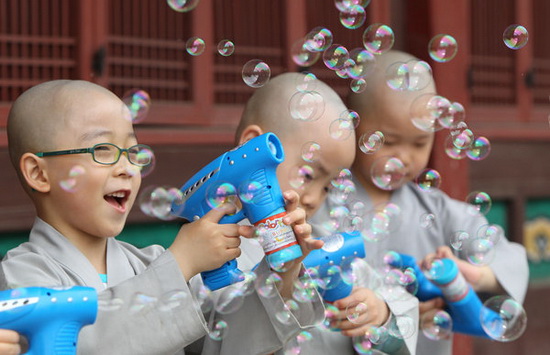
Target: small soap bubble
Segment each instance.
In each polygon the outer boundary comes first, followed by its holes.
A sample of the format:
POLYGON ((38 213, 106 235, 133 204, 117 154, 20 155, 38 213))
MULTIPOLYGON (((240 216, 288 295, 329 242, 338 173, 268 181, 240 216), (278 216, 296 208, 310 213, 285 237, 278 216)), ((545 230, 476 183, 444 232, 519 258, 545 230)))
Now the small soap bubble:
POLYGON ((349 58, 349 53, 347 49, 343 46, 338 44, 333 44, 326 49, 323 53, 323 62, 325 63, 326 67, 332 70, 337 70, 343 68, 344 64, 349 58))
POLYGON ((243 182, 239 187, 238 192, 240 200, 244 203, 255 204, 259 201, 257 200, 262 197, 263 189, 262 191, 263 185, 257 181, 252 181, 248 180, 243 182))
POLYGON ((190 55, 194 56, 198 56, 202 54, 206 48, 206 47, 205 43, 203 39, 199 37, 192 37, 187 40, 186 45, 186 50, 190 55))
MULTIPOLYGON (((112 297, 106 298, 103 294, 102 296, 98 295, 97 306, 99 311, 106 312, 112 312, 120 310, 124 304, 123 300, 119 298, 110 298, 112 297)), ((108 295, 112 295, 109 292, 108 295)))
POLYGON ((466 154, 471 160, 478 161, 482 160, 488 157, 491 150, 491 145, 489 140, 485 137, 477 137, 466 152, 466 154))
POLYGON ((401 160, 395 157, 384 156, 375 160, 371 168, 371 179, 378 188, 385 190, 393 190, 401 186, 405 182, 406 171, 405 167, 401 160))
POLYGON ((255 292, 255 288, 254 288, 257 277, 256 273, 253 271, 243 271, 243 281, 237 284, 235 284, 239 287, 241 294, 242 292, 243 296, 247 296, 255 292))
POLYGON ((446 311, 440 310, 436 311, 430 311, 424 314, 421 319, 420 323, 420 327, 423 333, 427 338, 435 341, 449 339, 451 338, 452 334, 453 321, 449 314, 446 311))
POLYGON ((295 42, 291 48, 291 57, 295 64, 301 67, 310 67, 318 61, 321 56, 321 52, 313 51, 308 49, 308 46, 304 39, 300 39, 295 42))
POLYGON ((242 77, 245 84, 253 88, 257 88, 261 87, 266 84, 269 80, 271 75, 271 70, 269 66, 264 62, 258 59, 252 59, 246 63, 243 67, 242 72, 242 77))
POLYGON ((342 141, 348 139, 351 135, 354 130, 354 123, 347 119, 340 118, 335 120, 330 124, 329 129, 329 134, 333 139, 342 141))
POLYGON ((417 187, 426 192, 430 192, 434 191, 440 187, 441 183, 441 177, 438 171, 434 169, 425 169, 416 177, 415 182, 417 187))
POLYGON ((527 44, 529 36, 527 29, 523 26, 516 24, 512 24, 505 29, 503 33, 503 39, 504 43, 508 48, 516 50, 523 48, 527 44))
POLYGON ((521 304, 509 296, 505 295, 494 296, 485 301, 480 313, 480 319, 482 327, 487 335, 494 340, 502 342, 509 342, 518 339, 525 331, 527 324, 527 315, 521 304))
POLYGON ((452 102, 450 107, 448 116, 439 120, 440 124, 445 128, 449 129, 453 129, 458 128, 459 124, 464 122, 465 118, 465 110, 462 104, 458 102, 452 102))
POLYGON ((465 158, 466 156, 466 149, 461 149, 456 147, 455 142, 455 140, 452 134, 449 134, 446 139, 444 143, 444 147, 446 155, 451 158, 456 160, 460 160, 465 158))
POLYGON ((352 110, 344 110, 339 116, 340 119, 348 120, 353 126, 355 128, 357 128, 360 122, 360 117, 358 113, 356 111, 352 110))
POLYGON ((504 235, 504 231, 502 227, 498 225, 494 224, 486 224, 481 226, 480 226, 476 234, 476 237, 486 239, 490 241, 495 245, 497 244, 504 235))
POLYGON ((464 129, 459 129, 452 132, 451 137, 453 145, 458 149, 462 150, 466 150, 470 148, 473 144, 475 140, 474 133, 470 129, 466 128, 464 129))
POLYGON ((276 296, 282 286, 283 279, 276 273, 272 273, 265 278, 260 278, 259 276, 256 280, 256 288, 259 295, 265 298, 271 298, 276 296))
POLYGON ((455 38, 449 35, 445 34, 438 34, 431 39, 428 45, 429 54, 432 59, 437 62, 444 63, 448 62, 453 59, 456 55, 458 50, 458 46, 457 42, 455 38))
POLYGON ((367 312, 368 308, 366 303, 360 302, 359 304, 346 306, 346 317, 351 323, 358 324, 362 324, 366 322, 367 318, 367 312))
POLYGON ((139 89, 131 89, 123 94, 122 100, 131 113, 129 117, 133 123, 138 123, 143 121, 146 117, 149 111, 151 104, 151 100, 149 95, 146 91, 139 89))
POLYGON ((440 120, 445 118, 449 113, 451 104, 449 100, 441 96, 429 93, 418 96, 411 104, 411 119, 414 126, 421 130, 428 132, 434 132, 442 129, 440 120))
POLYGON ((390 89, 397 91, 405 91, 409 89, 410 85, 410 70, 408 64, 403 62, 394 62, 386 69, 385 76, 386 83, 390 89))
POLYGON ((315 91, 299 91, 294 93, 289 102, 289 109, 291 117, 296 120, 309 122, 318 120, 321 117, 325 110, 325 102, 322 95, 315 91))
POLYGON ((368 336, 364 335, 365 336, 356 336, 352 338, 353 346, 353 347, 358 354, 374 354, 375 349, 372 349, 373 345, 368 336))
MULTIPOLYGON (((148 148, 144 148, 139 151, 138 155, 137 160, 142 161, 149 161, 150 163, 144 166, 137 167, 142 178, 144 178, 149 175, 153 172, 156 166, 156 157, 152 149, 148 148)), ((135 170, 128 170, 128 174, 133 174, 135 170)), ((135 165, 131 165, 130 169, 134 169, 135 165)))
POLYGON ((227 39, 224 39, 219 42, 217 46, 217 50, 219 54, 225 57, 230 56, 234 53, 235 49, 235 46, 233 42, 227 39))
POLYGON ((453 232, 450 239, 451 239, 451 247, 456 250, 458 251, 462 250, 464 244, 469 240, 470 236, 468 232, 462 230, 458 230, 453 232))
POLYGON ((292 293, 294 299, 299 302, 303 303, 307 303, 311 302, 311 300, 315 298, 317 294, 316 291, 317 282, 312 278, 308 275, 301 277, 294 281, 294 287, 292 293))
POLYGON ((405 288, 407 292, 413 295, 416 295, 418 291, 419 285, 416 273, 413 268, 409 267, 403 272, 403 276, 401 284, 405 288))
POLYGON ((306 142, 302 147, 302 155, 301 155, 303 160, 309 163, 317 162, 321 153, 321 147, 318 143, 311 141, 310 142, 306 142))
POLYGON ((199 1, 200 0, 167 0, 167 4, 174 10, 178 12, 188 12, 192 10, 198 5, 199 1))
POLYGON ((468 209, 469 213, 473 215, 478 214, 486 215, 492 207, 492 201, 491 197, 487 193, 480 191, 474 191, 469 193, 465 201, 470 204, 470 208, 468 209))
POLYGON ((155 297, 149 296, 145 294, 137 292, 133 297, 129 305, 129 310, 131 314, 145 313, 153 309, 157 304, 158 299, 155 297))
POLYGON ((393 47, 395 40, 394 32, 390 27, 384 24, 379 23, 375 23, 368 26, 366 30, 363 33, 362 39, 364 47, 371 53, 379 55, 385 53, 393 47))
POLYGON ((171 187, 157 186, 152 185, 144 189, 139 196, 138 201, 141 211, 148 216, 158 218, 162 220, 171 220, 176 218, 177 216, 172 210, 173 203, 174 205, 175 203, 178 211, 183 202, 183 195, 179 189, 171 187))
POLYGON ((358 79, 352 79, 350 83, 350 88, 352 92, 357 93, 361 93, 365 91, 367 87, 367 82, 364 78, 360 78, 358 79))
POLYGON ((224 338, 225 338, 228 332, 228 325, 226 321, 222 320, 219 320, 212 322, 211 326, 209 323, 209 332, 208 334, 211 339, 216 341, 220 341, 224 338))
POLYGON ((171 311, 187 302, 188 296, 187 292, 183 290, 173 290, 162 295, 159 302, 158 308, 162 311, 167 311, 165 312, 171 311))
MULTIPOLYGON (((388 334, 389 336, 388 330, 383 326, 378 327, 374 326, 370 326, 366 331, 365 336, 369 339, 372 344, 383 344, 388 338, 388 334)), ((385 354, 375 349, 372 349, 371 352, 366 352, 366 354, 385 354)))
POLYGON ((310 92, 315 90, 319 82, 315 74, 311 73, 301 73, 303 74, 297 76, 295 80, 296 90, 300 92, 310 92))
POLYGON ((423 228, 427 229, 433 227, 436 219, 434 214, 432 213, 423 213, 420 217, 420 226, 423 228))
POLYGON ((293 313, 299 310, 299 306, 297 302, 293 300, 286 300, 285 303, 284 308, 282 311, 276 312, 275 316, 278 321, 283 324, 290 324, 292 320, 292 313, 293 313))
POLYGON ((359 137, 358 144, 361 151, 366 154, 372 154, 379 150, 383 146, 385 138, 384 134, 380 131, 376 131, 374 132, 368 132, 363 134, 359 137))
POLYGON ((357 5, 361 6, 361 7, 365 8, 370 4, 371 0, 334 0, 334 3, 338 11, 344 11, 352 6, 357 5))
POLYGON ((365 78, 373 73, 375 65, 375 58, 373 54, 366 50, 361 48, 355 48, 349 52, 349 59, 346 66, 347 73, 350 78, 355 79, 365 78))
POLYGON ((417 91, 425 89, 432 81, 432 70, 429 64, 424 61, 412 60, 407 62, 409 77, 407 90, 412 91, 417 91))
POLYGON ((425 270, 424 271, 424 275, 430 280, 434 280, 438 278, 443 270, 445 269, 445 265, 441 259, 437 258, 431 260, 427 269, 425 270))
POLYGON ((412 337, 416 332, 417 327, 414 321, 410 316, 403 315, 395 316, 394 322, 391 322, 387 332, 392 336, 398 339, 407 339, 412 337))
POLYGON ((364 223, 363 238, 368 241, 378 241, 386 238, 389 234, 397 229, 401 223, 401 208, 397 205, 393 203, 383 203, 375 206, 372 210, 365 214, 364 223))
POLYGON ((75 165, 69 171, 67 179, 60 181, 59 185, 64 191, 69 192, 74 192, 78 190, 78 186, 81 179, 82 179, 86 172, 84 167, 80 165, 75 165))
POLYGON ((213 309, 214 302, 212 297, 212 293, 209 288, 204 285, 201 285, 195 296, 200 308, 203 314, 204 313, 205 314, 209 312, 213 309))
POLYGON ((328 48, 333 42, 333 35, 331 31, 327 28, 323 27, 317 27, 312 30, 306 35, 304 44, 306 50, 313 52, 322 52, 328 48))
POLYGON ((333 289, 339 285, 341 280, 341 270, 340 266, 336 265, 322 265, 320 269, 319 273, 322 284, 321 285, 325 290, 329 290, 333 289))
POLYGON ((223 314, 230 314, 235 312, 241 308, 244 302, 244 295, 239 287, 229 286, 231 287, 226 287, 220 292, 216 301, 215 308, 218 313, 223 314))
POLYGON ((214 209, 218 209, 225 204, 229 204, 236 205, 237 198, 237 190, 233 184, 226 182, 219 182, 211 184, 207 189, 206 192, 206 201, 209 206, 214 209))
POLYGON ((353 60, 349 59, 347 59, 344 63, 344 65, 339 69, 335 70, 336 75, 340 78, 345 79, 349 79, 348 70, 348 68, 354 64, 353 60))
POLYGON ((403 267, 402 259, 400 254, 394 251, 389 251, 384 255, 383 260, 384 264, 390 267, 399 268, 399 269, 403 267))
POLYGON ((477 238, 470 238, 464 245, 464 254, 467 260, 470 264, 478 266, 482 266, 490 264, 494 259, 495 254, 495 250, 494 245, 492 241, 488 239, 476 237, 477 238))
POLYGON ((290 170, 289 183, 292 188, 299 189, 303 188, 305 184, 309 182, 313 179, 314 169, 310 165, 304 164, 305 165, 295 167, 290 170))
POLYGON ((366 14, 365 10, 362 6, 358 5, 351 5, 344 10, 339 12, 340 22, 345 28, 350 29, 356 29, 362 26, 366 19, 366 14))

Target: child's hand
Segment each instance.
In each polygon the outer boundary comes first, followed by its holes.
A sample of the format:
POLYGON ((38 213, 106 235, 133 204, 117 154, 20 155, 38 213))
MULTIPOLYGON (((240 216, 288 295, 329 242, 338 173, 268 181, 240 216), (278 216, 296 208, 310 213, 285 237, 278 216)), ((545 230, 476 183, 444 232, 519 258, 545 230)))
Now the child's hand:
POLYGON ((321 248, 323 245, 323 241, 312 238, 311 234, 312 228, 306 221, 306 214, 303 208, 299 208, 299 194, 293 190, 289 190, 282 193, 287 203, 286 206, 287 214, 283 220, 285 224, 292 226, 297 240, 301 248, 304 257, 308 255, 310 251, 321 248))
POLYGON ((252 237, 254 232, 253 227, 249 226, 242 226, 235 224, 219 224, 220 219, 226 214, 234 212, 234 207, 229 205, 223 205, 218 209, 214 209, 208 212, 205 216, 198 220, 182 226, 176 238, 169 249, 174 255, 179 265, 186 280, 203 271, 216 269, 228 261, 236 258, 241 255, 240 244, 240 236, 248 237, 252 237))
POLYGON ((455 256, 451 249, 447 246, 442 246, 437 248, 435 253, 428 254, 422 261, 420 265, 422 269, 428 269, 432 261, 437 258, 448 258, 453 260, 458 265, 459 270, 466 280, 473 288, 477 292, 481 291, 486 292, 502 293, 504 291, 498 282, 492 270, 487 266, 479 266, 473 265, 455 256))
POLYGON ((444 300, 440 297, 439 297, 423 302, 419 302, 419 311, 420 319, 422 319, 423 315, 427 313, 432 313, 435 311, 443 310, 445 304, 444 300))
POLYGON ((4 355, 21 354, 21 348, 19 343, 20 337, 18 333, 12 330, 0 329, 0 355, 4 355))
POLYGON ((385 301, 376 295, 372 290, 361 287, 355 287, 349 296, 334 302, 334 306, 338 308, 339 312, 330 320, 331 327, 340 329, 343 335, 351 337, 356 336, 362 336, 369 330, 370 326, 379 326, 385 323, 390 315, 390 311, 385 301))

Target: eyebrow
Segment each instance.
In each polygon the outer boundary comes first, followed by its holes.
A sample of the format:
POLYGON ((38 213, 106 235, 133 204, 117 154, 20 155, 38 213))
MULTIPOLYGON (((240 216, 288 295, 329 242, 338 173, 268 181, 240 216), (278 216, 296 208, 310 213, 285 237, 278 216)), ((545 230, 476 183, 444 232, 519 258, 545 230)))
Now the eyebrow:
MULTIPOLYGON (((99 137, 109 136, 109 135, 113 136, 113 132, 109 130, 94 130, 96 131, 88 132, 84 133, 80 138, 81 141, 90 141, 95 139, 99 137)), ((127 135, 128 138, 136 138, 136 136, 134 132, 129 132, 127 135)))

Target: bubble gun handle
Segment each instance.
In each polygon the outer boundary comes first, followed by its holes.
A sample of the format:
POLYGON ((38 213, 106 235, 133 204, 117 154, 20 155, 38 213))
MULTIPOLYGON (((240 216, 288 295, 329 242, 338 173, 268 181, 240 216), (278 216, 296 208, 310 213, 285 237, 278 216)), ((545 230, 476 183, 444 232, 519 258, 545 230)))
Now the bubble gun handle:
POLYGON ((82 327, 95 322, 97 311, 97 294, 94 288, 75 286, 70 288, 62 289, 35 287, 21 288, 10 290, 0 291, 0 328, 13 330, 25 336, 29 342, 29 351, 24 354, 33 355, 65 354, 70 355, 76 353, 78 335, 82 327))
MULTIPOLYGON (((233 215, 225 215, 219 223, 236 223, 246 218, 262 232, 263 247, 270 265, 279 265, 297 258, 302 255, 301 251, 291 227, 283 224, 282 219, 286 215, 285 202, 276 175, 276 168, 284 159, 284 150, 278 137, 272 133, 265 133, 223 154, 203 168, 184 184, 181 190, 183 194, 183 203, 177 201, 172 204, 172 213, 191 221, 201 218, 213 208, 207 196, 213 196, 213 190, 220 187, 222 183, 230 184, 242 204, 242 209, 233 215)), ((217 269, 201 273, 205 285, 212 290, 218 289, 243 280, 242 272, 238 270, 236 260, 231 260, 217 269)))
MULTIPOLYGON (((483 305, 475 292, 472 288, 466 281, 453 260, 446 258, 440 259, 441 262, 435 263, 430 271, 431 277, 431 281, 427 278, 417 265, 415 259, 411 256, 404 254, 400 254, 403 262, 403 267, 414 267, 419 284, 418 295, 419 300, 424 301, 437 297, 443 297, 446 302, 448 312, 453 320, 453 331, 456 332, 475 336, 488 337, 481 324, 480 316, 483 305), (432 288, 434 287, 438 289, 439 293, 432 288)), ((493 312, 489 312, 488 317, 494 320, 498 320, 499 316, 493 312)))
POLYGON ((322 295, 324 300, 328 302, 333 302, 348 296, 351 293, 353 285, 348 281, 344 280, 340 272, 332 273, 331 267, 335 266, 342 266, 343 263, 347 263, 351 268, 350 262, 356 257, 361 258, 365 258, 365 251, 363 239, 360 232, 356 232, 336 234, 321 239, 326 243, 322 248, 311 251, 306 257, 303 262, 307 268, 318 268, 319 272, 319 277, 323 280, 327 280, 327 288, 319 288, 318 290, 322 295))

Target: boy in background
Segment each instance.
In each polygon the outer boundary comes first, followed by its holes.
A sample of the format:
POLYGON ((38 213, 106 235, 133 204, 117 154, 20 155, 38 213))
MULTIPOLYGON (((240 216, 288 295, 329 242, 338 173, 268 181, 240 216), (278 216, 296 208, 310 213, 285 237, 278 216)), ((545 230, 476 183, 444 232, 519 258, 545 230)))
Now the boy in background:
MULTIPOLYGON (((112 238, 120 233, 136 197, 141 181, 140 170, 151 162, 150 148, 138 144, 127 107, 111 92, 97 85, 83 81, 56 80, 38 85, 26 91, 14 102, 8 118, 8 135, 10 156, 24 189, 33 201, 38 214, 27 242, 8 252, 0 267, 0 289, 34 286, 67 286, 80 285, 94 287, 105 302, 118 298, 124 302, 117 311, 99 310, 96 323, 82 329, 77 349, 82 353, 151 354, 172 354, 183 351, 184 346, 204 336, 208 331, 200 306, 189 285, 195 275, 202 271, 214 269, 241 255, 239 236, 251 237, 253 233, 252 227, 217 223, 225 214, 234 212, 230 206, 214 209, 199 220, 183 226, 167 251, 158 245, 140 249, 112 238), (143 295, 160 300, 175 292, 179 293, 184 300, 167 311, 155 306, 145 312, 136 312, 131 305, 143 295), (76 186, 67 186, 66 181, 75 167, 80 171, 76 186)), ((239 348, 232 349, 233 353, 256 353, 267 351, 280 342, 259 297, 253 293, 237 313, 242 316, 241 323, 259 332, 264 342, 249 344, 242 337, 239 348)), ((305 223, 305 213, 295 207, 299 196, 294 192, 287 192, 285 196, 289 202, 288 224, 293 226, 298 241, 304 250, 309 250, 311 227, 305 223)), ((18 350, 15 344, 17 337, 13 332, 1 331, 0 336, 11 350, 18 350)), ((293 283, 283 275, 284 283, 293 283)))
MULTIPOLYGON (((406 63, 417 59, 403 52, 391 51, 378 57, 373 75, 369 77, 367 89, 359 94, 352 93, 349 99, 349 107, 357 112, 361 118, 356 134, 357 138, 379 131, 383 133, 385 141, 379 150, 366 155, 356 146, 357 152, 352 167, 353 176, 357 189, 357 198, 365 203, 367 211, 390 202, 400 208, 399 225, 385 237, 366 243, 367 258, 372 266, 383 266, 382 257, 389 250, 414 256, 420 263, 424 257, 448 257, 453 254, 447 246, 451 245, 451 237, 455 231, 465 231, 475 237, 480 227, 488 223, 483 214, 471 215, 471 206, 466 203, 452 199, 439 190, 429 192, 423 191, 415 186, 414 180, 427 165, 433 145, 434 133, 416 128, 411 119, 411 104, 423 94, 436 94, 435 85, 430 77, 429 84, 419 90, 396 91, 387 86, 385 74, 393 63, 406 63), (402 184, 392 189, 382 189, 373 182, 372 167, 378 159, 385 156, 399 158, 404 165, 405 177, 402 184), (421 226, 423 217, 431 214, 434 218, 433 223, 425 227, 421 226)), ((528 269, 524 247, 501 237, 495 248, 495 259, 488 265, 478 267, 466 263, 464 254, 458 262, 459 268, 476 291, 492 294, 508 294, 518 301, 523 303, 528 283, 528 269)), ((451 354, 452 340, 433 341, 420 334, 418 341, 417 354, 451 354)), ((321 223, 329 216, 326 204, 311 221, 315 232, 322 230, 321 223)), ((444 307, 441 299, 420 303, 420 316, 429 310, 444 307)))

